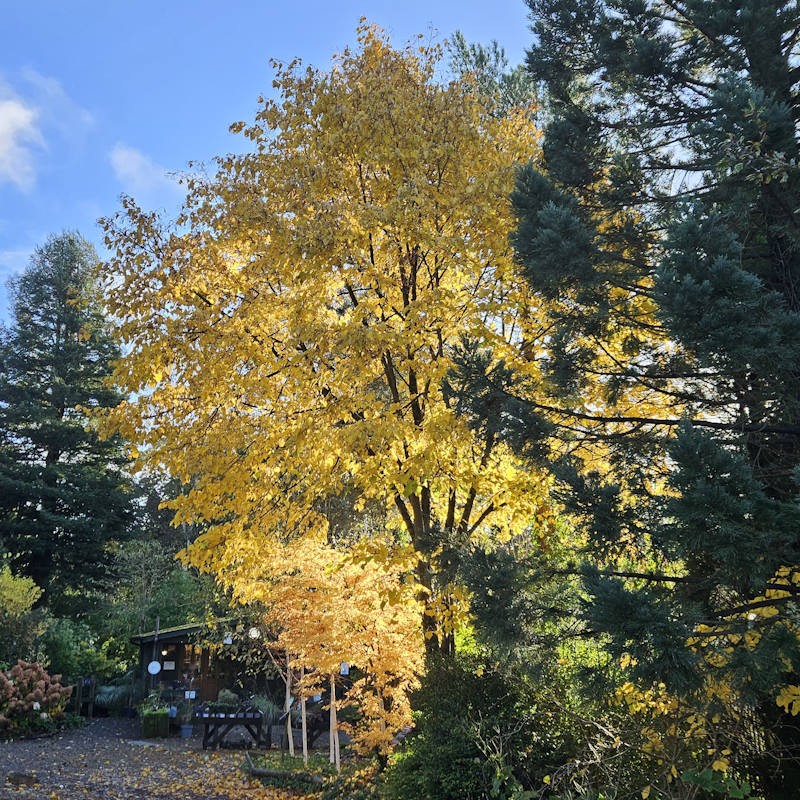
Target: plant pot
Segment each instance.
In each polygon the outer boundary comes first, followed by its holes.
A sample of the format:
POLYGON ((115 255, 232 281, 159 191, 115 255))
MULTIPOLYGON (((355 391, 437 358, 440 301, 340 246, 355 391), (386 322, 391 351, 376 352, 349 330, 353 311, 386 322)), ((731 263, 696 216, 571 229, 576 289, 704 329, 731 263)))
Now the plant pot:
POLYGON ((180 726, 180 737, 183 739, 187 739, 191 737, 193 732, 193 725, 190 723, 181 723, 180 726))
POLYGON ((170 720, 167 713, 161 713, 157 714, 146 714, 142 716, 141 721, 142 735, 144 739, 153 738, 166 738, 169 734, 169 726, 170 720))

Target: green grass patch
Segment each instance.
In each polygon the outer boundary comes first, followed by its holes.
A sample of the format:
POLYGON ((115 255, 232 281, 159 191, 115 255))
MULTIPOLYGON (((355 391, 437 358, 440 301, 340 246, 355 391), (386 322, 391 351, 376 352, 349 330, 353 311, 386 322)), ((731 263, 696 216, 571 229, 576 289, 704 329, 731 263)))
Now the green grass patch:
POLYGON ((349 758, 342 762, 341 772, 337 773, 334 765, 330 763, 327 756, 320 754, 310 754, 307 766, 301 757, 293 757, 275 752, 250 756, 252 765, 256 770, 274 773, 267 775, 255 773, 256 777, 265 785, 286 789, 300 790, 307 796, 314 796, 322 800, 374 800, 379 797, 378 786, 380 782, 377 762, 371 759, 349 758))
POLYGON ((305 765, 302 756, 292 756, 274 751, 269 751, 264 753, 251 755, 252 762, 257 768, 302 772, 323 777, 336 774, 335 765, 331 764, 327 756, 320 753, 309 754, 308 765, 305 765))

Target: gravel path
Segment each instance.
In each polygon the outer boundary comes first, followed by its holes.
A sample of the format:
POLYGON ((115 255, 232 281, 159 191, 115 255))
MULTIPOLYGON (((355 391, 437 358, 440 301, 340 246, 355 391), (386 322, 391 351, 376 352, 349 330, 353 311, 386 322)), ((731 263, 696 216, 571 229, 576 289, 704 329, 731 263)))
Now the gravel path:
POLYGON ((247 778, 241 768, 244 758, 241 750, 202 751, 201 736, 196 734, 188 740, 173 738, 146 742, 140 739, 136 720, 97 719, 84 728, 43 739, 0 742, 0 800, 174 800, 282 800, 294 796, 289 792, 263 787, 247 778))

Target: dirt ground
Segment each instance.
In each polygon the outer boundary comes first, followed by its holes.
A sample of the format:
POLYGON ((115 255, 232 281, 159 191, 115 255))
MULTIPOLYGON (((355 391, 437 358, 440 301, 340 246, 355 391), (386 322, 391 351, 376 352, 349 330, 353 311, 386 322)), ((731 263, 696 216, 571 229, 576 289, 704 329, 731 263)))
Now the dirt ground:
POLYGON ((178 738, 144 741, 140 737, 136 720, 97 719, 84 728, 43 739, 0 742, 0 800, 246 800, 282 800, 294 796, 290 792, 264 787, 248 778, 243 771, 244 753, 240 750, 203 751, 200 734, 184 741, 178 738))

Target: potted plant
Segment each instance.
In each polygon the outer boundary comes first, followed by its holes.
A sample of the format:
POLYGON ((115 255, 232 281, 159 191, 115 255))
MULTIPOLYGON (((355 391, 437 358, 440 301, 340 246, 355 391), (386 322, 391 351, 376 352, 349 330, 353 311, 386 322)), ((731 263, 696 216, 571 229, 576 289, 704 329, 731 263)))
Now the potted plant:
POLYGON ((251 706, 255 708, 262 716, 262 741, 259 743, 267 749, 271 749, 273 738, 272 731, 272 727, 277 724, 282 712, 280 705, 272 698, 266 695, 256 695, 250 699, 251 706))
POLYGON ((235 714, 238 709, 240 704, 238 695, 229 689, 223 688, 218 693, 216 705, 219 712, 226 716, 235 714))
POLYGON ((179 725, 181 738, 190 738, 193 731, 193 702, 189 699, 181 702, 178 706, 177 720, 179 725))
POLYGON ((139 708, 143 738, 163 738, 169 736, 169 708, 161 699, 159 693, 151 693, 145 701, 141 704, 139 708))

